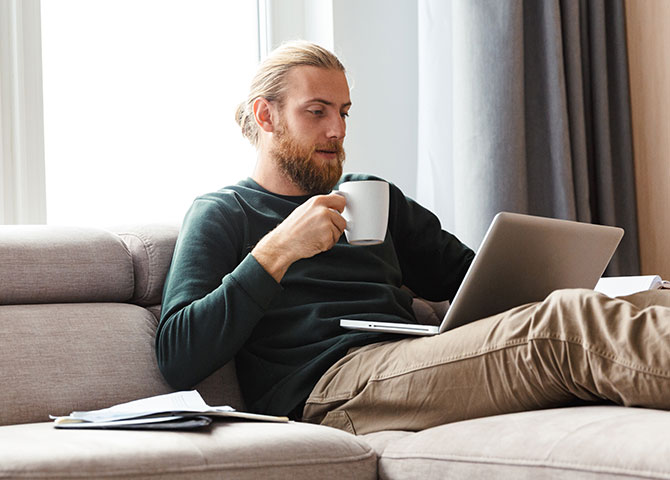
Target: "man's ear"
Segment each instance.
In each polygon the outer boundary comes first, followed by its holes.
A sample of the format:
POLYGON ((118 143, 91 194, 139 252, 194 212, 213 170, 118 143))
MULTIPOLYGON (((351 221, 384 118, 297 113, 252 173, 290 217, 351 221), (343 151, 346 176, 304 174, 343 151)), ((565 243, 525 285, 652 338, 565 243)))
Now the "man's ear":
POLYGON ((274 107, 268 100, 262 97, 258 97, 253 104, 254 117, 257 124, 261 129, 269 133, 274 131, 273 115, 274 107))

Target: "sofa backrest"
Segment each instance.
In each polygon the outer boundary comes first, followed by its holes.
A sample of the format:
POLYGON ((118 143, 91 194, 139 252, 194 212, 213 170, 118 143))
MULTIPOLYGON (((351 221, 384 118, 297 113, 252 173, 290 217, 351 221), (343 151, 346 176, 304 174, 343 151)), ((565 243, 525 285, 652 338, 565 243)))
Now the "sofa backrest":
POLYGON ((3 281, 0 290, 0 304, 8 305, 47 303, 94 302, 127 302, 132 299, 134 288, 134 275, 131 255, 121 238, 105 231, 94 229, 34 226, 2 226, 0 241, 0 273, 3 281))
MULTIPOLYGON (((158 320, 163 283, 170 263, 179 228, 168 226, 150 226, 120 230, 116 233, 99 229, 44 226, 0 226, 0 385, 0 425, 48 420, 48 414, 65 415, 72 411, 102 408, 121 402, 172 391, 158 370, 154 348, 154 338, 158 320)), ((243 409, 233 364, 228 364, 196 387, 211 405, 227 404, 243 409)))

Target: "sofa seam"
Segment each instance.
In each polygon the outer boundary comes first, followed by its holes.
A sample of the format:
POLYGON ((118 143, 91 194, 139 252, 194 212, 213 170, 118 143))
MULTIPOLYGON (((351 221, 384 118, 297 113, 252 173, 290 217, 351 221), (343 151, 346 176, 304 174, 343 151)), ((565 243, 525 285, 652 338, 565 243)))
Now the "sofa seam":
POLYGON ((127 301, 131 301, 134 295, 135 287, 136 285, 134 271, 135 270, 133 262, 133 257, 127 244, 123 240, 123 239, 119 237, 118 240, 120 240, 121 245, 130 262, 130 267, 131 273, 130 278, 132 286, 130 297, 127 301))
POLYGON ((542 460, 535 460, 519 458, 505 458, 496 456, 438 455, 415 455, 411 456, 406 454, 389 454, 385 452, 380 458, 380 461, 385 460, 397 461, 418 460, 451 461, 462 463, 487 464, 506 466, 519 466, 540 468, 567 469, 596 473, 602 473, 632 476, 646 475, 652 478, 659 478, 658 475, 665 479, 670 478, 670 471, 650 470, 636 470, 619 467, 615 467, 598 464, 591 464, 567 462, 563 461, 559 462, 549 462, 542 460))
MULTIPOLYGON (((155 265, 155 261, 152 255, 155 251, 155 245, 146 236, 141 233, 133 232, 126 232, 124 233, 120 233, 119 236, 124 235, 134 237, 140 241, 147 255, 148 263, 149 266, 146 278, 147 282, 147 287, 141 296, 136 297, 134 302, 145 302, 149 297, 155 282, 151 273, 154 269, 155 265)), ((135 267, 133 265, 133 271, 135 271, 135 267)), ((133 257, 131 252, 131 261, 133 257)))
MULTIPOLYGON (((246 470, 250 470, 273 467, 292 467, 346 464, 357 463, 363 463, 370 459, 374 459, 376 465, 377 457, 376 452, 369 447, 368 451, 362 454, 350 457, 340 458, 326 461, 320 460, 304 461, 267 462, 257 463, 253 465, 242 463, 211 463, 205 462, 205 465, 201 466, 196 465, 158 470, 154 469, 149 472, 139 469, 120 471, 113 473, 85 472, 50 474, 39 474, 32 473, 24 478, 89 478, 92 474, 99 478, 112 478, 125 476, 148 475, 153 475, 158 476, 166 474, 185 472, 225 471, 243 468, 246 470)), ((0 478, 8 478, 4 475, 15 475, 20 474, 24 470, 12 471, 7 470, 0 473, 0 478)))

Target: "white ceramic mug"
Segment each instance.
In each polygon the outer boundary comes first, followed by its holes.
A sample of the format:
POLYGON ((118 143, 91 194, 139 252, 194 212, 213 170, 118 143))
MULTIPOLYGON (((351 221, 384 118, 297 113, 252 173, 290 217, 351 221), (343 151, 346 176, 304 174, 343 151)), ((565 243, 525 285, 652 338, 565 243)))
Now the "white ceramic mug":
POLYGON ((367 180, 363 181, 351 181, 342 183, 336 193, 343 195, 346 200, 346 205, 342 214, 347 222, 345 233, 348 243, 355 245, 373 245, 382 243, 385 239, 388 222, 389 202, 389 186, 387 182, 375 180, 367 180))

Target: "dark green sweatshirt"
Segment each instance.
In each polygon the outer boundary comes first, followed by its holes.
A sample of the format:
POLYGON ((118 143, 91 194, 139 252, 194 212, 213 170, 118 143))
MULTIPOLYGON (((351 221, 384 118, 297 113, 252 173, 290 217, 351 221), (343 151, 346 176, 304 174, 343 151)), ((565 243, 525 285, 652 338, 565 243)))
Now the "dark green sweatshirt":
MULTIPOLYGON (((157 330, 156 345, 158 364, 167 381, 176 389, 189 389, 232 359, 236 359, 237 372, 243 396, 250 411, 286 416, 303 402, 323 373, 352 347, 401 337, 397 335, 344 330, 338 325, 341 318, 377 320, 414 323, 411 294, 400 288, 403 284, 422 297, 436 301, 453 298, 475 254, 452 235, 442 230, 436 217, 391 185, 388 233, 383 244, 372 246, 350 246, 343 235, 331 250, 292 264, 279 284, 265 271, 250 253, 255 244, 309 197, 289 197, 269 193, 250 178, 233 186, 197 198, 184 219, 164 289, 161 320, 157 330)), ((345 175, 341 181, 373 179, 362 175, 345 175)))

